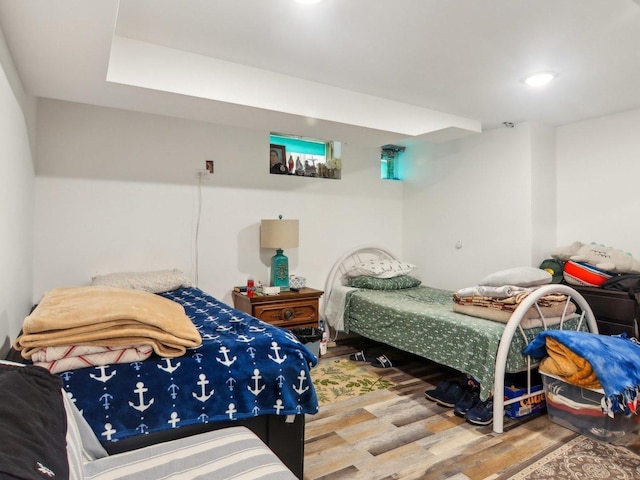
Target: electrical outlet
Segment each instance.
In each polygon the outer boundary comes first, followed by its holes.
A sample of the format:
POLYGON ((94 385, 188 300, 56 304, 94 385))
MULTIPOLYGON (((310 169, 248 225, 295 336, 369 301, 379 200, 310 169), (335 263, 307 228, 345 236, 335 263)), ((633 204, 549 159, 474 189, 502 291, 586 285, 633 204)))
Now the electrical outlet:
POLYGON ((214 162, 211 160, 206 160, 205 163, 204 168, 200 168, 196 169, 196 176, 201 179, 206 179, 212 176, 214 172, 214 162))

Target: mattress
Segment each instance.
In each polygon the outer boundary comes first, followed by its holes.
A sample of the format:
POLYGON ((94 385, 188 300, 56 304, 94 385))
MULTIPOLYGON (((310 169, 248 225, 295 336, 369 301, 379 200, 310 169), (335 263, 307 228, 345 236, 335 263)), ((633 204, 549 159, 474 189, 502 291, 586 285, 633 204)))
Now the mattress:
POLYGON ((186 438, 176 440, 112 456, 108 456, 83 465, 84 480, 103 480, 107 479, 136 480, 167 478, 212 479, 217 478, 221 479, 242 478, 256 480, 295 480, 295 476, 285 466, 257 437, 244 427, 231 427, 186 438))

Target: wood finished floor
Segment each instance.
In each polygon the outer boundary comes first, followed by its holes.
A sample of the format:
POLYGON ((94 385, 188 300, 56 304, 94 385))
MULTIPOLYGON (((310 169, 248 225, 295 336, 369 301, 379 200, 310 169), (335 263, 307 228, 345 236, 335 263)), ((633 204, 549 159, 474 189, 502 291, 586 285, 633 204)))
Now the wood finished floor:
MULTIPOLYGON (((477 427, 454 415, 451 409, 441 407, 425 399, 424 390, 435 387, 442 380, 460 376, 457 372, 415 356, 359 338, 339 340, 320 361, 329 362, 344 358, 362 349, 373 354, 385 353, 395 366, 387 369, 370 369, 394 382, 396 387, 321 406, 319 414, 307 416, 305 450, 304 480, 332 480, 347 479, 378 480, 402 479, 459 480, 504 480, 578 435, 550 421, 543 414, 520 422, 505 418, 505 432, 499 435, 493 433, 491 426, 477 427)), ((640 437, 635 434, 628 434, 616 442, 640 455, 640 437)))

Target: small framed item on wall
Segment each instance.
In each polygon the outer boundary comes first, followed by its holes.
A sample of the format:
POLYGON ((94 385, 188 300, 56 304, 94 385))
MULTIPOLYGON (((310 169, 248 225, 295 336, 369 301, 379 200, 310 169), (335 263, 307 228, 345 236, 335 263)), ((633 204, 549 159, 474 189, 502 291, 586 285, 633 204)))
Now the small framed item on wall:
POLYGON ((286 164, 286 149, 284 145, 270 144, 270 173, 273 174, 287 175, 289 171, 286 164))

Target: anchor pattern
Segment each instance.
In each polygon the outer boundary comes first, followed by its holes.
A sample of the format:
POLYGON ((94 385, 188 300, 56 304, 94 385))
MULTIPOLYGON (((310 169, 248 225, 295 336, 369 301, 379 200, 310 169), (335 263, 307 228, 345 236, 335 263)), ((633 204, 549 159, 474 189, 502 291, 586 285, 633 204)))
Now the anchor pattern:
POLYGON ((237 310, 196 288, 184 288, 159 294, 181 304, 203 338, 202 346, 189 350, 183 357, 168 359, 154 355, 143 361, 94 367, 59 373, 65 388, 94 431, 103 441, 112 442, 133 436, 197 424, 249 418, 260 415, 317 414, 318 404, 309 369, 318 361, 290 331, 275 327, 237 310))

